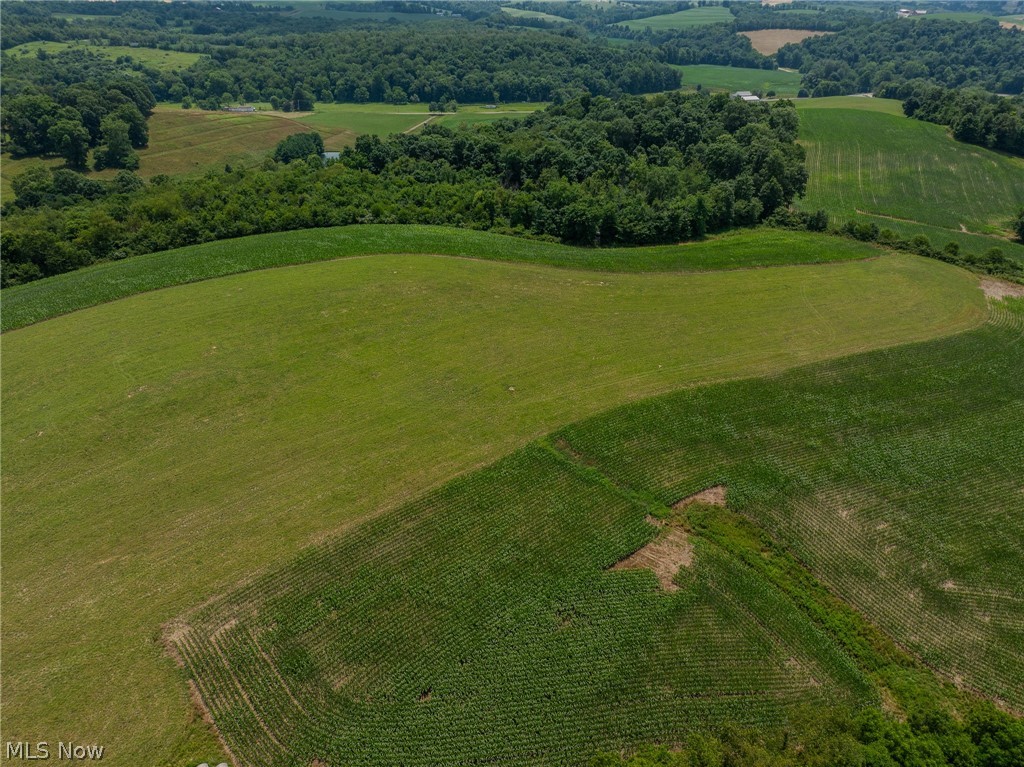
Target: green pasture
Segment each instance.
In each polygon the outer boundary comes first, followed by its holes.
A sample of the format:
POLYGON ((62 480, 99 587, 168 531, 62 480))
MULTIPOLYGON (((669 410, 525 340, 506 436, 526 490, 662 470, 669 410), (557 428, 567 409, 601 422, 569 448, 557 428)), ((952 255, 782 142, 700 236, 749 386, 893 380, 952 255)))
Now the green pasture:
POLYGON ((505 6, 500 9, 504 13, 515 18, 539 19, 551 22, 560 23, 568 23, 570 20, 563 17, 547 13, 505 6))
POLYGON ((800 89, 801 75, 795 72, 714 65, 676 65, 675 68, 683 73, 683 87, 690 88, 700 85, 706 90, 719 90, 732 91, 743 90, 767 92, 774 91, 778 97, 795 97, 800 89))
MULTIPOLYGON (((105 764, 189 764, 221 758, 216 742, 191 707, 187 686, 161 643, 166 622, 268 568, 277 568, 310 544, 368 518, 403 519, 387 512, 558 427, 624 402, 704 382, 775 373, 793 365, 971 329, 986 317, 974 276, 938 262, 901 255, 815 265, 688 274, 624 274, 460 258, 395 254, 270 269, 132 296, 4 334, 3 431, 5 738, 34 741, 52 736, 106 744, 105 764)), ((48 314, 82 305, 81 289, 92 285, 88 304, 133 292, 154 273, 176 281, 198 278, 214 253, 224 271, 339 256, 330 230, 295 233, 289 258, 287 234, 231 241, 109 265, 65 276, 85 281, 37 283, 30 292, 3 291, 5 322, 12 295, 43 302, 48 314)), ((800 633, 799 641, 770 642, 774 626, 724 629, 728 642, 701 655, 737 672, 695 665, 724 693, 749 682, 756 717, 773 689, 792 701, 820 665, 821 696, 858 696, 858 683, 810 633, 775 609, 783 631, 800 633), (798 667, 777 666, 791 647, 798 667), (752 657, 760 661, 742 671, 739 659, 752 657)), ((746 593, 775 605, 778 599, 753 586, 739 591, 728 564, 708 560, 694 574, 705 590, 682 604, 705 605, 701 627, 722 626, 747 610, 746 593), (710 581, 738 596, 727 604, 710 581)), ((627 598, 610 616, 594 594, 576 615, 594 615, 595 651, 606 653, 604 621, 626 621, 624 610, 652 604, 653 596, 627 598)), ((602 539, 599 560, 645 534, 637 513, 619 504, 601 511, 613 526, 628 512, 631 526, 602 539)), ((448 231, 449 244, 465 238, 461 255, 515 258, 494 236, 448 231)), ((506 549, 485 547, 500 558, 466 574, 526 564, 510 539, 506 549)), ((739 266, 745 246, 738 235, 731 265, 728 238, 711 242, 719 265, 739 266)), ((508 614, 508 625, 528 633, 549 606, 526 602, 523 622, 508 614)), ((685 264, 676 251, 648 249, 649 263, 685 264)), ((577 542, 567 540, 563 584, 571 585, 577 542)), ((819 237, 819 261, 834 248, 864 247, 819 237)), ((529 646, 561 658, 557 636, 529 646)), ((793 242, 782 232, 773 262, 784 262, 793 242)), ((624 576, 616 588, 647 587, 641 576, 624 576)), ((552 535, 576 521, 553 515, 552 535)), ((364 673, 356 661, 335 680, 364 673)), ((590 665, 587 679, 615 678, 590 665)), ((630 728, 629 739, 660 731, 630 728)), ((380 709, 385 719, 401 709, 380 709)))
POLYGON ((37 50, 43 50, 50 54, 54 54, 67 50, 82 50, 101 55, 111 59, 129 56, 135 61, 160 70, 186 69, 200 59, 202 54, 150 48, 112 45, 97 45, 81 42, 68 42, 36 41, 21 44, 10 49, 5 53, 15 56, 36 55, 37 50))
POLYGON ((693 8, 679 12, 629 20, 620 22, 615 26, 621 26, 640 31, 649 28, 655 31, 679 29, 683 29, 715 23, 730 23, 734 18, 729 9, 719 6, 707 6, 709 7, 693 8))
POLYGON ((702 271, 846 261, 877 256, 880 251, 865 244, 811 233, 770 230, 746 230, 693 243, 635 248, 583 248, 477 231, 413 225, 358 225, 343 227, 273 233, 136 256, 125 260, 101 264, 2 290, 2 330, 8 330, 135 294, 247 271, 372 254, 422 253, 546 265, 572 269, 615 272, 702 271))
MULTIPOLYGON (((1024 161, 952 139, 945 127, 871 109, 821 108, 825 99, 800 101, 800 141, 806 147, 809 178, 807 195, 801 205, 808 209, 823 208, 841 222, 857 216, 874 216, 911 227, 918 224, 960 234, 984 235, 983 240, 1011 252, 1017 249, 1005 239, 1012 218, 1024 203, 1024 161)), ((885 103, 875 99, 863 99, 872 107, 885 103)))

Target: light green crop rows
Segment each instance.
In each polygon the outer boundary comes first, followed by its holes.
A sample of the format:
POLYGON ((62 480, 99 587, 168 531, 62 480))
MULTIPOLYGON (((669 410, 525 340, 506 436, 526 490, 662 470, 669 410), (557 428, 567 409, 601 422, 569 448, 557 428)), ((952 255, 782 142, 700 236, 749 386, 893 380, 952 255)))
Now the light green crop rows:
MULTIPOLYGON (((830 109, 812 100, 800 103, 800 137, 807 150, 807 164, 810 177, 807 194, 801 205, 808 210, 823 208, 840 222, 859 217, 874 216, 877 223, 904 232, 930 226, 934 245, 940 247, 960 234, 988 235, 972 238, 978 251, 994 246, 1024 258, 1024 248, 1004 239, 1013 216, 1024 204, 1024 161, 952 139, 945 127, 871 109, 848 109, 845 101, 830 109)), ((878 99, 861 99, 865 108, 879 106, 878 99)))

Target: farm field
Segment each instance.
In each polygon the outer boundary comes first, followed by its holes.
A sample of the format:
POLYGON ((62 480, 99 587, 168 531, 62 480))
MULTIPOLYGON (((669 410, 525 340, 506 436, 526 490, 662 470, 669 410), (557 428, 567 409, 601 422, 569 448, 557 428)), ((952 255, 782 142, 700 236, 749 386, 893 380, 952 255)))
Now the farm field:
POLYGON ((342 538, 305 552, 287 565, 173 621, 166 630, 236 757, 252 765, 352 761, 362 764, 434 764, 441 758, 514 764, 575 764, 598 749, 622 749, 649 740, 671 743, 701 724, 723 717, 767 724, 792 700, 819 705, 872 697, 864 679, 779 594, 698 538, 666 595, 650 571, 603 572, 657 535, 643 517, 710 487, 724 486, 728 503, 793 549, 839 592, 948 674, 1018 707, 1024 699, 1024 627, 1016 617, 1021 578, 1024 463, 1024 388, 1017 375, 1023 359, 1024 304, 994 307, 992 324, 961 336, 812 366, 779 376, 695 389, 636 404, 576 425, 342 538))
POLYGON ((678 12, 619 22, 616 26, 622 26, 635 30, 641 31, 647 28, 657 31, 662 30, 683 29, 715 23, 732 22, 733 16, 728 9, 720 6, 707 6, 709 7, 693 8, 678 12))
POLYGON ((805 232, 773 230, 743 231, 678 245, 600 249, 582 248, 485 232, 431 226, 370 224, 266 234, 153 253, 97 265, 3 290, 2 330, 6 331, 94 305, 161 288, 255 270, 373 254, 425 253, 607 272, 694 272, 848 261, 876 257, 880 250, 854 241, 805 232))
POLYGON ((184 69, 190 66, 201 58, 203 54, 141 47, 95 45, 83 42, 64 42, 40 41, 21 44, 4 52, 8 54, 20 56, 35 55, 39 49, 53 54, 66 50, 84 50, 114 59, 129 55, 134 61, 162 70, 184 69))
POLYGON ((737 33, 749 38, 754 49, 763 54, 769 56, 774 54, 783 46, 790 43, 798 43, 805 39, 826 34, 826 32, 797 29, 763 29, 765 30, 746 31, 737 33))
POLYGON ((780 97, 796 97, 800 87, 801 77, 800 73, 777 70, 711 65, 678 65, 674 67, 683 73, 683 88, 692 88, 699 84, 705 89, 730 91, 745 90, 766 92, 773 91, 780 97))
MULTIPOLYGON (((139 174, 147 178, 160 174, 181 174, 198 172, 269 154, 281 139, 296 132, 318 130, 324 138, 327 150, 339 150, 352 145, 359 134, 401 132, 417 126, 430 118, 426 103, 398 106, 379 104, 318 104, 313 113, 290 113, 267 111, 252 113, 214 112, 196 109, 185 110, 175 105, 163 104, 158 106, 149 120, 150 142, 148 147, 138 151, 140 162, 139 174)), ((524 114, 542 108, 546 104, 509 104, 494 110, 484 110, 482 105, 461 107, 459 112, 438 119, 454 124, 480 122, 524 114)), ((59 160, 32 158, 14 161, 5 156, 0 199, 7 201, 14 197, 10 181, 31 164, 43 163, 55 167, 62 165, 59 160)), ((95 178, 110 178, 115 172, 90 173, 95 178)))
MULTIPOLYGON (((106 742, 109 765, 218 759, 214 740, 190 711, 182 679, 160 647, 160 625, 265 568, 276 567, 325 534, 396 508, 456 475, 491 462, 551 429, 623 402, 697 383, 776 372, 796 364, 968 330, 985 319, 984 301, 972 275, 938 262, 903 255, 811 266, 689 274, 616 274, 464 259, 392 254, 260 271, 138 295, 4 334, 4 566, 5 727, 9 738, 34 740, 49 731, 106 742), (32 547, 45 530, 48 546, 32 547), (34 619, 46 604, 47 621, 34 619)), ((833 680, 820 694, 857 697, 858 684, 810 637, 782 644, 833 680)), ((749 688, 767 691, 807 687, 798 669, 753 672, 749 688)), ((726 660, 772 647, 745 630, 722 651, 726 660)), ((644 533, 639 519, 595 550, 601 556, 644 533)), ((715 625, 735 614, 710 590, 695 601, 726 612, 715 625)), ((256 249, 252 238, 234 243, 240 254, 256 249)), ((604 511, 611 523, 627 511, 621 505, 604 511)), ((722 689, 743 681, 716 674, 722 689)), ((707 578, 726 571, 708 561, 707 578)), ((779 630, 798 631, 798 623, 786 620, 779 630)))
POLYGON ((542 12, 503 6, 500 11, 510 16, 519 18, 540 19, 551 22, 562 23, 566 23, 570 20, 560 16, 542 12))
POLYGON ((882 100, 864 98, 864 109, 847 109, 848 101, 837 104, 837 108, 823 108, 826 98, 798 102, 801 120, 800 141, 807 148, 809 179, 807 195, 801 205, 808 209, 823 208, 840 221, 867 214, 911 226, 918 224, 960 234, 986 235, 972 239, 1019 255, 1024 249, 1004 239, 1014 213, 1024 204, 1024 161, 951 139, 944 127, 873 109, 888 108, 882 100))
POLYGON ((1010 299, 1010 305, 995 307, 991 324, 966 334, 808 367, 780 376, 676 393, 568 428, 558 436, 584 461, 630 491, 668 503, 708 485, 726 485, 730 505, 781 542, 839 595, 946 677, 1001 701, 1018 712, 1024 705, 1024 630, 1020 602, 1024 578, 1024 429, 1024 386, 1020 374, 1024 358, 1024 299, 1010 299))

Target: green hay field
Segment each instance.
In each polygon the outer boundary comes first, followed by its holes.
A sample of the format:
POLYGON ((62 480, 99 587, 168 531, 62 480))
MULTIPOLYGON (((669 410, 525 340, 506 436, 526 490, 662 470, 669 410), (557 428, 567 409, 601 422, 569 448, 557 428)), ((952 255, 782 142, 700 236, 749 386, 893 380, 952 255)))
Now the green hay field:
POLYGON ((732 91, 743 90, 768 92, 775 91, 778 97, 795 97, 800 89, 801 74, 795 72, 712 65, 676 65, 675 68, 683 73, 683 88, 692 88, 699 84, 706 90, 717 90, 732 91))
POLYGON ((135 61, 160 70, 171 70, 188 68, 202 57, 202 54, 141 47, 95 45, 82 42, 64 42, 38 41, 21 44, 4 52, 10 55, 19 56, 35 55, 39 49, 53 54, 66 50, 84 50, 113 59, 129 56, 135 61))
POLYGON ((515 18, 539 19, 556 23, 569 23, 570 20, 563 17, 547 13, 522 9, 511 7, 502 7, 501 12, 515 18))
MULTIPOLYGON (((391 254, 253 272, 134 296, 4 334, 3 434, 5 738, 35 741, 57 732, 65 739, 106 744, 105 764, 185 764, 220 758, 217 744, 190 706, 187 686, 161 644, 162 624, 290 557, 324 536, 373 517, 400 522, 387 512, 474 468, 488 464, 551 429, 624 402, 702 382, 773 373, 797 364, 967 330, 983 322, 986 307, 973 275, 937 262, 902 255, 810 266, 687 274, 620 274, 442 257, 391 254)), ((805 669, 822 667, 825 696, 860 697, 858 681, 794 620, 762 633, 734 625, 728 644, 706 656, 726 670, 707 670, 717 689, 776 691, 807 689, 801 672, 775 664, 742 672, 741 658, 795 658, 805 669), (778 644, 767 637, 777 630, 801 635, 778 644)), ((751 608, 729 566, 707 559, 689 604, 701 605, 707 626, 719 626, 751 608), (726 605, 712 582, 728 577, 737 601, 726 605)), ((594 562, 645 535, 636 519, 623 532, 600 533, 596 550, 567 540, 565 579, 574 563, 594 562)), ((622 623, 629 609, 666 609, 642 594, 626 598, 608 619, 622 623)), ((256 238, 215 244, 244 265, 257 248, 256 238)), ((562 668, 559 640, 541 637, 533 647, 553 652, 552 673, 562 668)), ((633 512, 619 503, 601 510, 608 525, 633 512)), ((607 610, 600 600, 579 605, 602 622, 607 610)), ((274 235, 266 258, 281 261, 282 235, 274 235)), ((512 546, 502 567, 526 563, 512 546)), ((646 583, 641 576, 623 576, 618 589, 646 583)), ((325 232, 302 233, 310 251, 325 232)), ((529 633, 533 624, 508 616, 511 625, 529 633)), ((606 630, 595 624, 597 650, 606 630)))
POLYGON ((3 290, 2 329, 6 331, 94 305, 153 290, 253 270, 372 254, 425 253, 609 272, 637 272, 704 271, 845 261, 876 257, 880 251, 862 243, 803 232, 749 230, 679 245, 626 248, 582 248, 476 231, 417 225, 355 225, 351 226, 267 234, 142 255, 119 261, 105 263, 3 290))
POLYGON ((1024 203, 1024 161, 952 139, 945 127, 891 113, 899 102, 863 98, 855 105, 849 96, 845 100, 815 99, 797 102, 801 117, 800 142, 806 147, 809 178, 807 195, 801 205, 807 209, 825 209, 839 222, 857 218, 870 219, 902 233, 927 233, 938 247, 951 240, 962 242, 978 252, 996 245, 1009 255, 1024 257, 1024 247, 1007 240, 1011 219, 1024 203))
POLYGON ((669 14, 660 15, 620 22, 617 26, 621 26, 640 31, 649 28, 655 31, 665 30, 682 29, 716 23, 731 22, 734 17, 728 9, 720 6, 710 6, 701 8, 694 8, 669 14))

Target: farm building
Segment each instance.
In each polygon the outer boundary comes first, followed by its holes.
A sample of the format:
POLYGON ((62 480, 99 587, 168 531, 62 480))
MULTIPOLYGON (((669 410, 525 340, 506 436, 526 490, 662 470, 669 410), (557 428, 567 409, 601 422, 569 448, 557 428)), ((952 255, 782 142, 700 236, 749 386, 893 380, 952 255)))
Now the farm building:
POLYGON ((238 106, 228 107, 223 107, 223 111, 229 112, 242 113, 246 113, 255 112, 256 110, 255 106, 243 105, 238 106))
POLYGON ((733 98, 738 98, 744 101, 749 102, 755 102, 760 101, 760 97, 748 91, 738 91, 731 94, 733 98))

